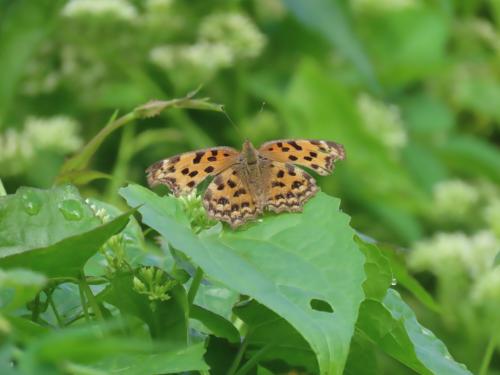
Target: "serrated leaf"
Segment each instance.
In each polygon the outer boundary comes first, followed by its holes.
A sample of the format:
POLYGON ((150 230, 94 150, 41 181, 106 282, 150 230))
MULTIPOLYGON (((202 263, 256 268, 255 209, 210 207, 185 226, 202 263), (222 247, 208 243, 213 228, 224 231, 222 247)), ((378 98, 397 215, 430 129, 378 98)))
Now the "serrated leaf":
POLYGON ((365 256, 365 267, 366 279, 363 285, 366 298, 371 298, 379 300, 383 299, 393 280, 393 276, 391 266, 387 258, 377 246, 363 242, 360 238, 356 238, 356 242, 365 256))
POLYGON ((183 218, 175 219, 179 212, 179 204, 175 198, 167 197, 161 198, 147 189, 136 185, 131 185, 119 191, 131 206, 143 205, 139 210, 143 217, 143 222, 162 234, 172 246, 188 255, 194 263, 200 266, 209 277, 242 294, 250 296, 285 319, 305 338, 316 354, 321 374, 341 374, 347 357, 359 305, 363 298, 362 284, 364 279, 363 257, 353 240, 353 232, 348 223, 349 217, 339 211, 339 200, 320 193, 307 204, 301 214, 270 215, 264 219, 264 223, 249 225, 244 230, 223 232, 221 236, 209 233, 201 238, 192 233, 183 218), (334 312, 316 311, 310 305, 314 298, 331 307, 334 312))

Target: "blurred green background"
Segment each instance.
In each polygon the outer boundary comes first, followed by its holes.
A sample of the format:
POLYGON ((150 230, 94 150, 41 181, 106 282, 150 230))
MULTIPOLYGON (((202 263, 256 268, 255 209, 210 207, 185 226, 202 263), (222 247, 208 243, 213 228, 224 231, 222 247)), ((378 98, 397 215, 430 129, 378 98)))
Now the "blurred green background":
MULTIPOLYGON (((121 204, 116 190, 127 181, 145 182, 144 169, 154 161, 187 150, 225 144, 239 148, 246 136, 256 144, 269 140, 290 137, 334 140, 345 145, 347 158, 338 165, 333 177, 317 178, 323 190, 342 199, 342 207, 352 218, 352 226, 363 234, 399 249, 401 256, 437 300, 440 308, 436 312, 415 304, 418 318, 444 340, 453 356, 474 371, 479 367, 500 312, 500 149, 500 0, 212 0, 76 0, 2 0, 0 4, 0 177, 9 194, 21 186, 51 187, 65 158, 78 150, 106 124, 116 109, 122 115, 152 99, 178 98, 203 85, 199 94, 223 105, 240 130, 236 130, 224 115, 216 112, 168 110, 162 116, 132 123, 108 138, 92 161, 91 169, 112 175, 111 180, 97 180, 80 187, 82 194, 121 204)), ((491 374, 500 374, 500 357, 498 351, 490 366, 491 374)))

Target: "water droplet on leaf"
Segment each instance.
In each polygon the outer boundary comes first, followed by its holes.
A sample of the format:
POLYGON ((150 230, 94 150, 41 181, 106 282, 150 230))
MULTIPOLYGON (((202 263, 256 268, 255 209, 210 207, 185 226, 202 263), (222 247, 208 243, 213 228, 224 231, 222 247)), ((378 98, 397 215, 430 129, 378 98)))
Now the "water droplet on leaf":
POLYGON ((27 190, 22 193, 21 197, 22 205, 25 211, 30 215, 35 215, 39 213, 43 203, 41 199, 35 192, 28 190, 27 190))
POLYGON ((72 221, 77 221, 82 219, 84 213, 82 205, 79 201, 72 199, 68 199, 60 203, 58 207, 61 212, 66 219, 72 221))

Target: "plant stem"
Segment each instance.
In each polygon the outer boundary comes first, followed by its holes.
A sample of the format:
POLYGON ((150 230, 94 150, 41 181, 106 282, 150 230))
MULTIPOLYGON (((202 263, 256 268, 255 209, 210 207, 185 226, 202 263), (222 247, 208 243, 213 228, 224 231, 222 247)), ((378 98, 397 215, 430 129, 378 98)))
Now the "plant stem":
POLYGON ((1 178, 0 181, 0 196, 4 196, 8 194, 7 193, 4 187, 1 178))
POLYGON ((53 311, 54 315, 56 318, 58 325, 60 328, 64 327, 64 323, 60 316, 56 306, 52 298, 52 293, 47 296, 48 300, 49 303, 53 311))
POLYGON ((244 354, 248 345, 248 342, 246 338, 245 338, 241 344, 237 353, 232 363, 230 368, 227 373, 227 375, 234 375, 240 364, 244 354))
POLYGON ((89 323, 90 321, 90 319, 87 306, 84 295, 83 286, 81 282, 78 283, 79 288, 79 292, 80 300, 84 314, 86 322, 89 323))
POLYGON ((187 297, 189 309, 191 309, 192 306, 196 295, 200 285, 203 278, 203 270, 199 267, 198 267, 192 281, 187 297))
POLYGON ((497 334, 493 334, 490 338, 485 352, 481 363, 480 369, 478 373, 480 375, 486 375, 497 343, 497 334))
POLYGON ((135 131, 133 124, 123 129, 117 157, 110 182, 108 185, 106 194, 108 202, 115 203, 117 199, 116 192, 126 179, 130 159, 133 155, 134 151, 134 141, 135 131))
POLYGON ((248 360, 235 374, 236 375, 244 375, 247 373, 257 365, 260 360, 274 345, 273 343, 269 343, 263 347, 248 360))
POLYGON ((83 273, 82 271, 80 285, 87 298, 87 300, 91 307, 95 315, 98 320, 104 321, 104 318, 97 302, 87 282, 83 273))

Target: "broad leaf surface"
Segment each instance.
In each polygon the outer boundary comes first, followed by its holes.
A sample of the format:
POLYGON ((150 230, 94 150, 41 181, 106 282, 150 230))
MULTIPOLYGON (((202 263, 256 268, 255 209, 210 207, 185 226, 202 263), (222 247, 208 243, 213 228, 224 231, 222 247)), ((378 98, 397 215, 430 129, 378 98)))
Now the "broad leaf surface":
POLYGON ((261 362, 276 373, 281 373, 287 369, 273 367, 272 363, 266 364, 266 361, 274 362, 276 360, 280 360, 295 368, 301 368, 307 370, 308 373, 318 373, 317 365, 314 353, 309 345, 304 339, 287 321, 256 301, 252 301, 240 304, 234 308, 234 312, 241 320, 245 322, 248 330, 245 339, 249 345, 245 354, 249 357, 253 356, 257 350, 266 350, 261 362))
POLYGON ((187 343, 188 323, 186 294, 184 288, 179 285, 173 288, 169 293, 170 299, 163 301, 150 301, 146 295, 137 293, 133 287, 132 275, 116 275, 111 281, 110 285, 98 295, 98 299, 114 305, 123 313, 133 315, 144 321, 149 327, 152 337, 157 338, 167 338, 172 341, 180 343, 187 343))
POLYGON ((70 185, 49 190, 43 190, 31 188, 20 188, 16 194, 0 198, 0 267, 7 268, 25 268, 42 273, 49 277, 77 276, 87 260, 113 235, 122 230, 129 220, 130 212, 122 215, 102 225, 91 209, 79 195, 77 190, 70 185))
POLYGON ((413 312, 408 305, 404 302, 396 291, 389 289, 386 296, 382 302, 370 299, 364 301, 361 306, 357 329, 368 337, 380 348, 388 354, 420 374, 451 374, 463 375, 471 373, 464 366, 454 361, 443 343, 431 332, 419 324, 413 312))
POLYGON ((202 239, 192 233, 179 213, 180 207, 176 199, 168 197, 162 198, 145 188, 135 185, 120 190, 130 206, 143 205, 139 210, 143 216, 143 222, 162 234, 172 246, 188 255, 211 278, 242 294, 250 296, 288 321, 306 340, 316 354, 321 374, 341 374, 346 360, 359 306, 363 298, 362 284, 364 279, 363 257, 353 240, 354 233, 348 224, 349 217, 339 211, 339 200, 321 193, 308 203, 301 214, 268 215, 262 223, 252 224, 239 231, 225 231, 220 234, 204 235, 202 239), (310 305, 312 298, 322 301, 333 309, 333 313, 313 310, 310 305))
POLYGON ((22 269, 17 269, 5 271, 0 269, 0 311, 5 312, 11 312, 22 306, 33 299, 36 295, 45 285, 47 280, 43 275, 22 269))

